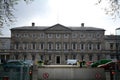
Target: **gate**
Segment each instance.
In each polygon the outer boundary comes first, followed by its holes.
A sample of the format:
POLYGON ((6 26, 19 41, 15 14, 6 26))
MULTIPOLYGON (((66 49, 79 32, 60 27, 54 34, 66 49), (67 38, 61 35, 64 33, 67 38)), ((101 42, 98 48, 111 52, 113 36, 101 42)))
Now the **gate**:
POLYGON ((5 68, 0 66, 0 80, 30 80, 30 72, 31 70, 29 66, 20 66, 18 67, 19 66, 14 67, 16 66, 12 67, 9 67, 5 68))

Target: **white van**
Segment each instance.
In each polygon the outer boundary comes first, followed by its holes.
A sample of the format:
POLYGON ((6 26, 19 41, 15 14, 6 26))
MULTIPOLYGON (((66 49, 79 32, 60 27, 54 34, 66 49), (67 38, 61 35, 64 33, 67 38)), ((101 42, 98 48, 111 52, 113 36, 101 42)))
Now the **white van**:
POLYGON ((76 65, 77 64, 77 60, 75 59, 68 59, 67 62, 68 65, 76 65))

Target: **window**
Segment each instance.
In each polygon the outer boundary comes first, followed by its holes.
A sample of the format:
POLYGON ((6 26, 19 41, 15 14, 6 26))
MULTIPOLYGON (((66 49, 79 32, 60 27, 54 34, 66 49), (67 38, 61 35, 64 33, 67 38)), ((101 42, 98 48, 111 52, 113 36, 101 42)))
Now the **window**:
POLYGON ((93 46, 90 42, 88 45, 88 50, 92 50, 93 48, 93 46))
POLYGON ((53 36, 53 34, 48 34, 48 38, 52 38, 53 36))
POLYGON ((84 59, 84 55, 81 55, 82 62, 84 59))
POLYGON ((64 43, 64 50, 68 50, 69 48, 69 44, 68 43, 64 43))
POLYGON ((53 43, 48 43, 48 50, 52 50, 53 48, 53 43))
POLYGON ((51 55, 49 55, 49 60, 51 60, 51 55))
POLYGON ((19 49, 19 43, 17 42, 16 41, 14 49, 19 49))
POLYGON ((24 50, 28 49, 28 43, 24 42, 23 45, 23 49, 26 49, 24 50))
POLYGON ((100 55, 97 55, 97 59, 100 60, 100 55))
POLYGON ((56 38, 60 38, 62 36, 60 34, 56 34, 56 38))
POLYGON ((68 58, 67 54, 66 56, 65 54, 65 60, 69 59, 68 58))
POLYGON ((69 38, 69 34, 64 34, 64 38, 69 38))
POLYGON ((31 49, 36 49, 36 43, 34 41, 31 46, 31 49))
POLYGON ((76 55, 74 53, 73 58, 74 59, 76 59, 76 55))
POLYGON ((56 43, 56 50, 62 49, 61 48, 61 44, 60 43, 56 43))
POLYGON ((44 38, 44 33, 40 33, 40 38, 44 38))
POLYGON ((101 44, 99 43, 97 44, 96 45, 97 50, 101 50, 101 44))
POLYGON ((110 44, 110 49, 113 49, 113 45, 115 44, 111 43, 110 44))
POLYGON ((40 60, 43 60, 44 56, 42 55, 40 55, 40 60))
POLYGON ((33 39, 35 36, 36 38, 36 34, 32 34, 33 39))
POLYGON ((72 36, 72 38, 77 38, 77 34, 75 33, 73 33, 72 36))
POLYGON ((21 36, 17 33, 16 36, 17 37, 21 36))
POLYGON ((40 43, 39 45, 39 49, 43 50, 44 48, 44 43, 40 43))
POLYGON ((72 43, 72 48, 73 50, 77 49, 77 43, 72 43))
POLYGON ((80 46, 80 50, 84 50, 85 48, 85 47, 84 43, 81 43, 80 46))
POLYGON ((85 36, 85 34, 81 33, 80 36, 80 38, 84 38, 85 36))
POLYGON ((89 60, 92 61, 92 55, 89 55, 89 60))

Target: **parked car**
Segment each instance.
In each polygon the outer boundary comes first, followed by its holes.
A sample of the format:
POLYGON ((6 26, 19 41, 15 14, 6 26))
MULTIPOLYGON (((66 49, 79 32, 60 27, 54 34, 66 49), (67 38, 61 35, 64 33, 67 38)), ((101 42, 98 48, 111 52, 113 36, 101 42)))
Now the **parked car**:
POLYGON ((67 62, 68 65, 77 65, 77 60, 75 59, 68 59, 67 62))
POLYGON ((114 69, 120 70, 120 64, 116 62, 110 62, 110 63, 102 65, 97 66, 100 68, 104 68, 106 70, 116 70, 114 69))
POLYGON ((31 60, 24 60, 24 63, 29 65, 31 68, 33 65, 33 61, 31 60))

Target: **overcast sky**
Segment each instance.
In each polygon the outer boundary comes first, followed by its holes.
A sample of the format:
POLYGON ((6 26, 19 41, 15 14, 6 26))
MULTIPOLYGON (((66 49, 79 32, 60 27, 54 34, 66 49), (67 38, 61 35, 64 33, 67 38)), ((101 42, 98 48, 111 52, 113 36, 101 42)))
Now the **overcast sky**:
POLYGON ((51 26, 56 24, 59 23, 66 26, 80 27, 81 25, 81 23, 85 23, 85 26, 92 27, 96 27, 105 29, 106 31, 105 33, 106 35, 115 34, 115 29, 119 27, 120 27, 120 20, 119 18, 115 19, 112 19, 112 17, 108 15, 106 15, 103 9, 106 4, 96 5, 94 4, 98 1, 96 0, 35 0, 31 3, 27 4, 24 2, 20 0, 19 4, 15 6, 15 15, 17 20, 14 24, 9 27, 5 27, 2 31, 3 32, 3 36, 10 36, 10 29, 14 27, 29 26, 30 26, 32 22, 35 22, 35 25, 38 26, 51 26))

